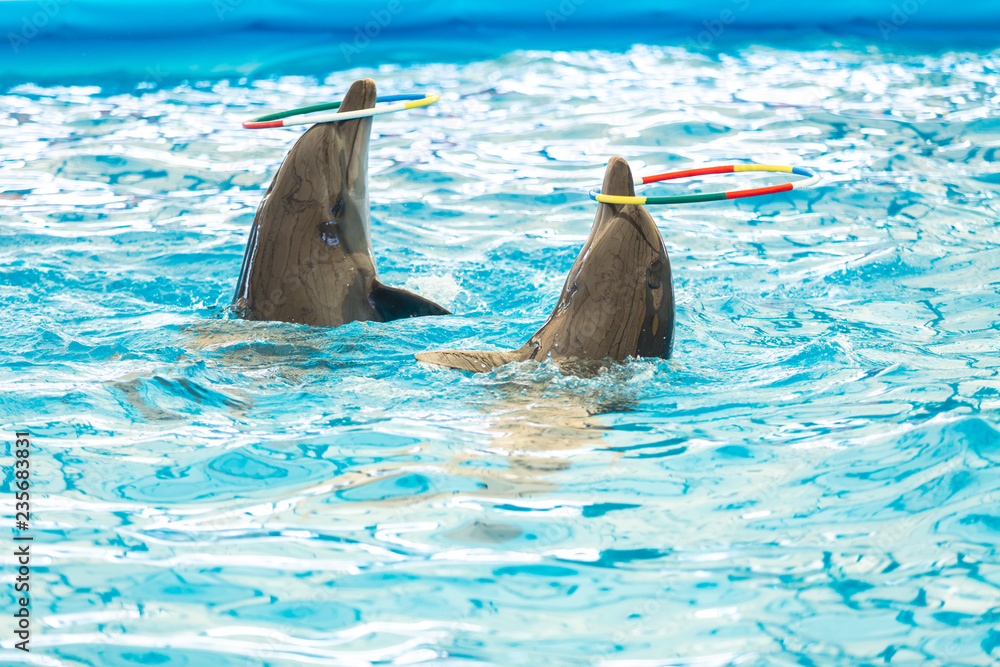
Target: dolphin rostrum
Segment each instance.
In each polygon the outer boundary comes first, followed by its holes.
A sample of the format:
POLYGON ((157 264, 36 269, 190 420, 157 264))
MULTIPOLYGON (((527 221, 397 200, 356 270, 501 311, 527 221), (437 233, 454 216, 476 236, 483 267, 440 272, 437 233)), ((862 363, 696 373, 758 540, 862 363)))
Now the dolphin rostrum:
MULTIPOLYGON (((674 301, 669 260, 661 235, 645 208, 638 205, 616 205, 599 203, 592 230, 570 271, 555 310, 543 326, 520 349, 503 351, 474 351, 452 350, 417 353, 417 360, 467 371, 484 372, 511 362, 531 360, 543 361, 550 356, 555 362, 621 360, 631 356, 669 358, 671 350, 674 324, 674 301)), ((617 156, 609 160, 601 192, 605 194, 634 196, 633 180, 627 161, 617 156)))
MULTIPOLYGON (((450 314, 445 308, 414 294, 379 283, 371 243, 367 179, 368 150, 372 117, 316 124, 301 136, 286 156, 258 208, 249 238, 234 299, 234 311, 244 319, 285 321, 318 326, 338 326, 355 320, 388 321, 413 316, 450 314)), ((338 111, 343 112, 373 107, 376 101, 376 85, 370 78, 353 83, 338 111)))

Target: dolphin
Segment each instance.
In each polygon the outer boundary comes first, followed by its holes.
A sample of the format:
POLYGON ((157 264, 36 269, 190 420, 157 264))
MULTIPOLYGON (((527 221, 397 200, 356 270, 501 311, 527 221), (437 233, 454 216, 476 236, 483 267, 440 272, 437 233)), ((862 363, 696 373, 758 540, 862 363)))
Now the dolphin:
MULTIPOLYGON (((417 353, 419 361, 472 372, 486 372, 510 362, 532 360, 543 361, 549 358, 565 369, 589 368, 593 362, 605 363, 609 360, 623 360, 629 357, 654 357, 669 358, 672 346, 675 310, 669 258, 661 236, 650 215, 642 206, 599 203, 591 233, 570 270, 555 310, 541 328, 519 350, 485 351, 448 350, 417 353)), ((608 162, 601 192, 605 194, 634 196, 634 184, 627 161, 616 156, 608 162)))
MULTIPOLYGON (((415 316, 451 314, 446 309, 413 293, 384 285, 378 280, 371 240, 367 179, 368 149, 373 118, 315 124, 299 138, 281 164, 256 213, 246 250, 233 303, 233 311, 243 319, 280 321, 332 327, 358 320, 381 322, 415 316)), ((373 107, 376 101, 375 81, 366 79, 353 82, 338 111, 343 112, 373 107)))

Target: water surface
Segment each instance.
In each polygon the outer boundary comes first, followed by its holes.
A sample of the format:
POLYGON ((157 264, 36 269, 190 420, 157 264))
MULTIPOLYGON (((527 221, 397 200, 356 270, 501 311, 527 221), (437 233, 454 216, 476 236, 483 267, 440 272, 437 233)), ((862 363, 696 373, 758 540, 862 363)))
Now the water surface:
MULTIPOLYGON (((483 61, 358 69, 317 78, 294 76, 97 86, 13 85, 0 93, 1 421, 34 433, 35 629, 30 657, 3 641, 3 660, 61 665, 541 664, 700 665, 992 664, 1000 655, 998 356, 1000 77, 996 52, 925 55, 847 47, 813 51, 749 46, 719 54, 638 45, 628 51, 518 52, 483 61), (227 313, 254 211, 279 162, 302 129, 244 131, 239 121, 269 111, 339 98, 351 80, 373 76, 383 93, 441 90, 436 106, 375 119, 369 171, 375 253, 382 279, 445 304, 456 316, 320 328, 234 320, 227 313), (477 376, 415 363, 413 353, 432 348, 518 347, 548 317, 596 210, 587 197, 611 155, 624 155, 638 174, 736 161, 795 164, 824 174, 820 188, 766 198, 652 210, 670 253, 678 304, 673 359, 632 361, 588 380, 563 375, 549 363, 515 365, 477 376)), ((705 189, 745 184, 722 178, 701 183, 705 189)), ((682 183, 656 191, 692 192, 682 183)))

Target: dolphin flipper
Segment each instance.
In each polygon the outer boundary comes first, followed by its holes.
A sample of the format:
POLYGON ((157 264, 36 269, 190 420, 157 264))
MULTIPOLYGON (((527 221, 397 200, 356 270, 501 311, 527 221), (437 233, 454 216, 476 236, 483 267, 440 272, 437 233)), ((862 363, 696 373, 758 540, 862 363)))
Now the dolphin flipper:
POLYGON ((449 315, 450 311, 429 300, 402 289, 389 287, 376 280, 373 284, 368 298, 382 322, 405 318, 422 316, 449 315))
POLYGON ((449 350, 443 351, 422 352, 415 355, 417 360, 441 366, 472 372, 488 372, 494 368, 516 361, 525 361, 530 357, 522 348, 517 350, 501 351, 492 351, 488 350, 478 351, 449 350))

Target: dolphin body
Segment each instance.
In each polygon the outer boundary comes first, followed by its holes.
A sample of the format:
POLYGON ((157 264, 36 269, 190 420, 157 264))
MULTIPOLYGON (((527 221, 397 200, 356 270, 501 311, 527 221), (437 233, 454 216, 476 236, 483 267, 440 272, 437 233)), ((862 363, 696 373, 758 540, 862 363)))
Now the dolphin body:
MULTIPOLYGON (((550 356, 561 368, 590 367, 588 363, 621 360, 631 356, 669 358, 672 346, 675 312, 669 260, 662 238, 650 215, 642 206, 599 203, 591 233, 570 271, 555 310, 543 326, 520 349, 503 351, 474 351, 452 350, 417 353, 416 358, 420 361, 472 372, 486 372, 510 362, 532 360, 543 361, 550 356)), ((617 156, 609 160, 601 192, 605 194, 634 196, 633 180, 627 161, 617 156)))
MULTIPOLYGON (((367 166, 372 117, 353 120, 316 124, 302 135, 286 156, 258 208, 246 249, 233 304, 235 313, 245 319, 281 321, 332 327, 355 321, 387 321, 414 316, 451 314, 445 308, 412 293, 379 283, 372 249, 367 184, 367 166)), ((338 111, 343 112, 373 107, 376 101, 376 85, 371 79, 354 81, 338 111)))

